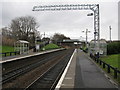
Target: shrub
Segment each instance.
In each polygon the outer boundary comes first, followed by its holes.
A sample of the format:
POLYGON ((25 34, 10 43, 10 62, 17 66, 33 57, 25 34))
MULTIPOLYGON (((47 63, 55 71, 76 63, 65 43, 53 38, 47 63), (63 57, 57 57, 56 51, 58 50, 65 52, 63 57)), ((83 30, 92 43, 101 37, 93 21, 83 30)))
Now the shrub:
POLYGON ((86 53, 88 53, 88 49, 85 45, 83 48, 80 48, 86 53))
POLYGON ((47 50, 60 48, 58 45, 51 43, 47 45, 42 48, 42 49, 47 50))

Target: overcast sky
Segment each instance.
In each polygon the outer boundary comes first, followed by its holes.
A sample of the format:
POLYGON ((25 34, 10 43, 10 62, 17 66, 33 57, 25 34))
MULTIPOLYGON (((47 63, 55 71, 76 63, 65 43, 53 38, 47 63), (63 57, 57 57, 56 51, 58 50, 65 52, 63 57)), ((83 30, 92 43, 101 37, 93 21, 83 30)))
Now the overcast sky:
POLYGON ((4 0, 2 3, 2 17, 0 17, 0 22, 2 19, 2 25, 1 23, 0 27, 9 26, 11 22, 11 20, 15 18, 16 17, 25 16, 29 15, 35 17, 40 26, 39 29, 42 35, 44 32, 49 36, 53 35, 55 33, 60 33, 64 34, 69 37, 73 39, 80 39, 81 35, 83 38, 81 38, 81 39, 85 39, 85 33, 82 33, 82 31, 87 29, 91 31, 88 35, 89 40, 93 39, 94 35, 93 23, 93 16, 88 17, 87 14, 93 12, 90 10, 85 10, 67 11, 48 11, 42 12, 38 11, 33 12, 32 9, 34 6, 38 5, 45 5, 64 4, 90 4, 88 3, 95 4, 100 4, 100 38, 106 39, 109 40, 109 27, 111 24, 112 28, 112 40, 118 40, 118 0, 104 0, 104 2, 101 2, 101 0, 43 0, 22 0, 4 0))

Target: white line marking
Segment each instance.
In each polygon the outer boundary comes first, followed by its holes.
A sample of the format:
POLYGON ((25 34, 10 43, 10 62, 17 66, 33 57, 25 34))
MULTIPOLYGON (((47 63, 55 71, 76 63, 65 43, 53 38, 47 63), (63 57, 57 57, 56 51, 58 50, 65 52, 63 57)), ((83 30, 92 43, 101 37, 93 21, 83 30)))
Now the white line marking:
MULTIPOLYGON (((74 85, 72 84, 62 84, 62 86, 70 87, 74 87, 74 85)), ((58 88, 57 90, 59 90, 58 88)))
POLYGON ((55 90, 59 90, 61 86, 67 72, 72 60, 74 55, 76 51, 76 49, 75 49, 71 57, 69 62, 68 62, 67 66, 64 71, 58 83, 55 88, 55 90))
POLYGON ((65 79, 72 79, 72 77, 65 77, 65 79))

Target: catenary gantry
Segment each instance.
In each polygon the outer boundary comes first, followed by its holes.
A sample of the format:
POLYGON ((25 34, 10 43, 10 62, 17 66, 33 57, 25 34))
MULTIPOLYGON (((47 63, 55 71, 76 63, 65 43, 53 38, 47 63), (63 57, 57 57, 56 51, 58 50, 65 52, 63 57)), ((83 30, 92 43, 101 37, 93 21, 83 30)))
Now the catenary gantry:
POLYGON ((100 25, 99 21, 100 23, 99 16, 99 4, 69 4, 71 5, 66 4, 64 5, 50 5, 36 6, 33 7, 33 11, 54 11, 69 10, 92 10, 94 14, 94 34, 95 48, 95 52, 99 52, 99 46, 100 32, 100 25))

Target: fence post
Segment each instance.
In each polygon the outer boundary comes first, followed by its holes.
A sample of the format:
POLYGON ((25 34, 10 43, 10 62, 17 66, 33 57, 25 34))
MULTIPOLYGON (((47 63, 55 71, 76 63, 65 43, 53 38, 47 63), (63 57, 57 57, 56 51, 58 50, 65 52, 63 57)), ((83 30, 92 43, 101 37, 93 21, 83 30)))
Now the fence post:
POLYGON ((6 58, 6 53, 4 53, 5 55, 6 58))
POLYGON ((16 54, 18 52, 14 52, 16 56, 16 54))
POLYGON ((10 52, 10 57, 12 54, 12 52, 10 52))
POLYGON ((99 60, 97 57, 97 62, 98 64, 99 60))
POLYGON ((94 57, 95 62, 96 60, 96 58, 94 57))
POLYGON ((20 55, 20 51, 19 51, 16 53, 20 55))
POLYGON ((111 73, 111 69, 115 70, 114 71, 114 77, 115 79, 120 78, 120 71, 116 68, 115 68, 104 62, 94 56, 91 55, 91 58, 96 62, 100 64, 101 65, 103 66, 101 67, 106 68, 107 67, 107 73, 111 73), (102 64, 103 64, 104 65, 102 65, 102 64), (106 65, 107 65, 108 66, 106 66, 106 65))
POLYGON ((103 68, 105 68, 105 63, 103 61, 103 68))
POLYGON ((101 66, 101 60, 99 61, 100 63, 101 66))
POLYGON ((107 65, 108 67, 107 72, 110 73, 110 67, 111 66, 107 65))
POLYGON ((117 68, 115 68, 114 71, 114 78, 117 79, 117 68))

